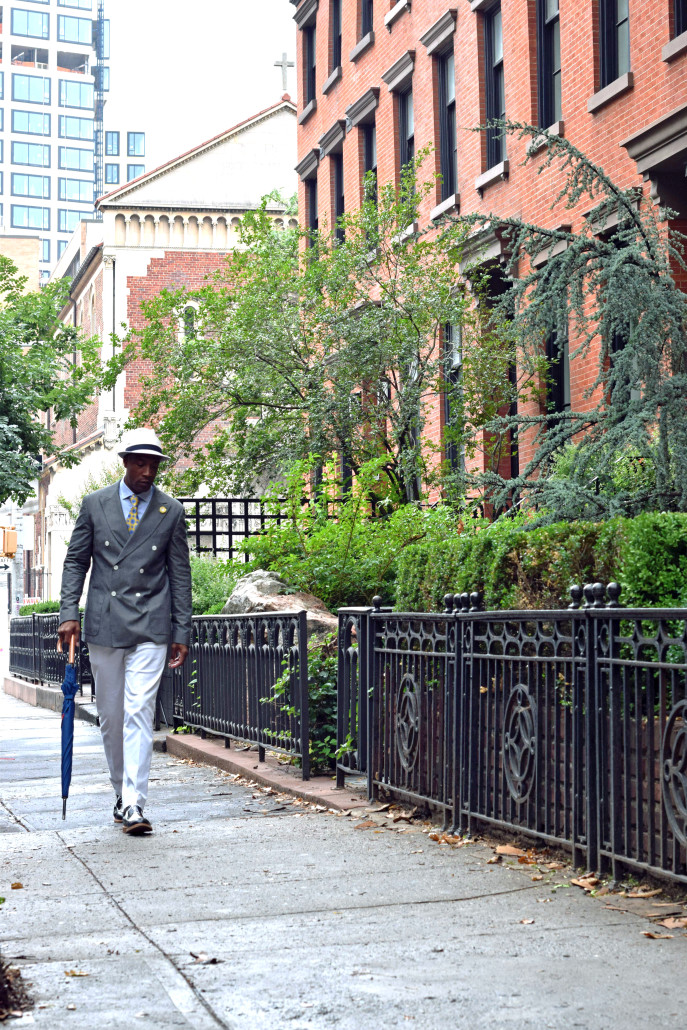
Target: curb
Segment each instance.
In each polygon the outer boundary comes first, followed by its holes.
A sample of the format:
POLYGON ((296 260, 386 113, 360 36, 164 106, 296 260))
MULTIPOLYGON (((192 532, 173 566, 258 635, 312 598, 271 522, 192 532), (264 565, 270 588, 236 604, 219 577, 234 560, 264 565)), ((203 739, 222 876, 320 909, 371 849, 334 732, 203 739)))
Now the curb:
MULTIPOLYGON (((47 709, 58 713, 62 712, 63 696, 61 688, 20 679, 5 674, 3 688, 5 693, 33 706, 47 709)), ((93 725, 98 725, 95 701, 88 701, 77 697, 75 707, 75 717, 93 725)))
POLYGON ((315 776, 306 781, 299 779, 296 770, 279 762, 271 756, 267 756, 264 762, 258 762, 257 752, 249 749, 231 750, 222 739, 214 739, 168 733, 162 743, 167 746, 163 748, 172 756, 212 766, 227 772, 244 777, 260 785, 269 787, 307 802, 339 811, 365 807, 369 804, 365 792, 353 787, 337 788, 333 776, 315 776))

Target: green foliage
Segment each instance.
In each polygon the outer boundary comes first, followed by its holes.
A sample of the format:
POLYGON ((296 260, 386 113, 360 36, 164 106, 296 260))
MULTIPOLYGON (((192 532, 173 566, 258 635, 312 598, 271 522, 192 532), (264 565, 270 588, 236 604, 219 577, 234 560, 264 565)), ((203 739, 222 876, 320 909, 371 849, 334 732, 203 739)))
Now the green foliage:
MULTIPOLYGON (((318 458, 314 457, 291 466, 286 479, 286 519, 281 525, 272 524, 264 534, 248 538, 242 546, 251 558, 247 571, 263 568, 278 572, 292 587, 315 594, 332 610, 344 605, 370 604, 373 596, 378 594, 388 599, 392 596, 396 559, 404 549, 424 535, 424 516, 417 505, 405 504, 395 507, 384 491, 390 484, 384 473, 385 458, 378 457, 362 465, 349 493, 342 496, 342 483, 331 465, 325 466, 316 496, 304 501, 318 458)), ((273 502, 278 510, 284 511, 284 499, 273 502)))
POLYGON ((512 288, 501 296, 494 308, 507 323, 520 361, 531 365, 547 339, 569 337, 572 361, 591 360, 596 376, 576 410, 520 414, 492 419, 487 431, 499 435, 515 429, 533 442, 534 455, 512 480, 493 470, 477 479, 477 487, 488 492, 497 511, 521 499, 538 510, 541 522, 588 517, 598 520, 650 510, 687 511, 687 420, 683 409, 687 386, 687 297, 676 281, 675 270, 684 270, 683 238, 666 224, 664 212, 638 189, 621 189, 568 140, 527 125, 501 122, 503 129, 521 138, 543 137, 547 152, 526 158, 535 161, 553 196, 548 224, 561 226, 556 230, 493 214, 469 216, 471 225, 499 234, 509 253, 512 288), (593 209, 576 232, 566 228, 570 211, 585 205, 593 209), (532 264, 532 259, 546 251, 548 260, 532 264))
POLYGON ((22 504, 33 491, 33 484, 39 472, 39 455, 59 456, 63 465, 74 465, 80 460, 78 453, 60 450, 53 438, 53 431, 38 417, 52 409, 54 421, 68 420, 75 426, 78 414, 91 402, 100 368, 95 342, 82 339, 79 328, 61 322, 58 318, 68 298, 68 285, 64 282, 49 283, 36 293, 23 293, 27 278, 19 276, 15 265, 6 257, 0 255, 0 504, 12 497, 22 504), (74 361, 78 349, 81 361, 74 361))
POLYGON ((580 521, 537 526, 523 518, 503 518, 492 524, 476 521, 464 524, 459 520, 453 533, 446 533, 446 524, 439 516, 435 526, 429 518, 427 536, 398 557, 395 607, 399 610, 440 611, 445 593, 481 592, 485 609, 544 609, 565 607, 569 602, 569 588, 574 583, 619 581, 622 588, 621 603, 629 607, 676 606, 687 605, 687 515, 672 513, 645 513, 633 519, 618 517, 603 523, 580 521))
POLYGON ((434 189, 434 180, 420 184, 416 172, 426 153, 404 177, 400 190, 390 184, 380 186, 375 203, 370 193, 359 211, 344 216, 338 228, 343 238, 324 226, 315 239, 301 230, 275 230, 270 214, 273 197, 242 220, 241 248, 231 253, 224 268, 198 290, 165 291, 144 306, 145 328, 127 338, 121 355, 110 366, 111 382, 126 362, 142 356, 153 364, 133 420, 155 425, 172 453, 193 457, 190 467, 168 486, 193 491, 202 483, 215 492, 254 490, 257 484, 279 480, 293 460, 340 454, 355 475, 368 460, 384 454, 383 470, 397 499, 418 501, 428 485, 439 485, 455 498, 464 496, 464 474, 449 467, 429 444, 419 447, 438 394, 449 394, 452 416, 447 437, 455 447, 474 448, 480 426, 515 396, 506 372, 515 352, 506 336, 456 285, 456 267, 467 232, 462 225, 447 226, 439 238, 431 225, 415 232, 420 202, 434 189), (453 324, 457 347, 462 338, 465 355, 460 383, 444 373, 449 360, 441 339, 447 322, 453 324), (182 312, 190 302, 197 307, 196 333, 184 334, 182 312), (212 441, 198 445, 198 433, 212 426, 212 441))
MULTIPOLYGON (((337 728, 337 634, 331 633, 318 643, 308 642, 308 686, 310 739, 309 752, 312 772, 323 772, 333 768, 337 754, 336 736, 337 728)), ((279 703, 282 711, 291 715, 295 714, 295 708, 286 699, 289 692, 291 674, 288 668, 288 661, 284 660, 284 671, 272 687, 271 696, 260 701, 279 703)))
POLYGON ((34 613, 38 614, 42 614, 59 612, 60 606, 60 601, 46 601, 23 605, 19 606, 19 616, 29 615, 34 613))
POLYGON ((245 565, 237 561, 223 561, 208 555, 198 555, 192 553, 190 557, 192 584, 192 609, 194 615, 215 614, 220 612, 238 580, 247 570, 245 565))

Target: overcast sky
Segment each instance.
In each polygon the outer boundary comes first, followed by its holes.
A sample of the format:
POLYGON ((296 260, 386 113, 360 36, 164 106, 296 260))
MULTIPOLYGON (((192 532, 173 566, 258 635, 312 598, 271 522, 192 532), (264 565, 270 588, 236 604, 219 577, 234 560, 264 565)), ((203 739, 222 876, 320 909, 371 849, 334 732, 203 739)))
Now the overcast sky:
MULTIPOLYGON (((107 0, 106 12, 111 21, 111 88, 105 111, 106 127, 146 132, 146 170, 153 168, 278 101, 283 92, 281 69, 273 66, 285 50, 290 60, 295 61, 295 39, 294 6, 287 0, 107 0)), ((288 93, 296 99, 296 69, 288 69, 288 93)))

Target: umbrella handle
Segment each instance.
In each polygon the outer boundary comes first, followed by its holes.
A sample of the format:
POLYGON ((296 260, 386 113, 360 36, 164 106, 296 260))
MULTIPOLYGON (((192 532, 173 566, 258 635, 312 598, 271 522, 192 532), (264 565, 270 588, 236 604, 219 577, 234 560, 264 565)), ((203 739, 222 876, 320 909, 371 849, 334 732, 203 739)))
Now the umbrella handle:
MULTIPOLYGON (((69 649, 69 654, 68 663, 73 665, 75 661, 75 636, 72 634, 70 638, 69 649)), ((62 653, 63 649, 61 640, 58 636, 57 646, 56 649, 58 653, 62 653)))

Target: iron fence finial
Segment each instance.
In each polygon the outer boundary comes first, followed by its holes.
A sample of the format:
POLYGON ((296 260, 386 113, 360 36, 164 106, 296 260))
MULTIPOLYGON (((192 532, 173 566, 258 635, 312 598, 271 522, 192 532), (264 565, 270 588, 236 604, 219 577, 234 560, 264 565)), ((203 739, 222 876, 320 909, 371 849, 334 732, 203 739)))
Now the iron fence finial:
POLYGON ((607 608, 618 608, 622 606, 619 603, 619 599, 622 589, 621 585, 615 581, 608 584, 607 589, 607 593, 609 598, 607 604, 607 608))
POLYGON ((583 596, 583 589, 578 585, 576 584, 571 586, 569 591, 571 599, 571 602, 568 606, 568 610, 578 610, 580 609, 583 596))

